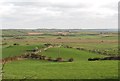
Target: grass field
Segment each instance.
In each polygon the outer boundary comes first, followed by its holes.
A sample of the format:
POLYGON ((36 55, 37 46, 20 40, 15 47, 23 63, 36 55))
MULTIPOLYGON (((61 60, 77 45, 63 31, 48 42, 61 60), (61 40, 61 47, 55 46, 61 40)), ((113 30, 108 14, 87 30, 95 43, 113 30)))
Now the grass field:
POLYGON ((54 58, 61 57, 65 59, 68 59, 72 57, 73 58, 75 58, 75 61, 84 60, 86 60, 87 62, 88 58, 92 57, 90 58, 97 57, 101 57, 104 55, 99 55, 87 52, 83 51, 75 50, 77 49, 63 48, 51 48, 46 51, 42 52, 42 54, 47 56, 50 57, 54 58), (60 54, 59 52, 60 50, 60 54))
MULTIPOLYGON (((15 79, 13 78, 20 79, 26 77, 30 77, 34 79, 87 79, 104 79, 117 78, 118 76, 118 61, 100 61, 90 62, 86 60, 90 57, 103 57, 103 55, 99 55, 88 53, 89 52, 80 51, 73 49, 60 48, 60 50, 62 50, 60 55, 58 55, 66 60, 71 57, 75 58, 74 59, 74 62, 70 63, 71 62, 62 62, 56 63, 58 62, 52 62, 37 60, 26 60, 18 61, 10 63, 7 64, 4 69, 5 69, 5 78, 11 79, 9 78, 15 79), (13 69, 16 68, 18 69, 13 69)), ((51 56, 53 58, 58 57, 57 51, 55 51, 59 48, 52 48, 48 50, 46 50, 48 51, 44 53, 44 52, 41 54, 45 54, 47 56, 51 56)))
POLYGON ((3 78, 10 79, 23 79, 25 77, 31 77, 31 79, 87 79, 85 78, 90 79, 117 79, 118 77, 118 62, 116 61, 98 61, 92 62, 84 61, 68 63, 60 63, 50 62, 34 60, 21 60, 23 61, 18 61, 7 64, 4 69, 5 69, 5 73, 4 75, 5 77, 3 78), (15 68, 17 69, 14 69, 15 68))
MULTIPOLYGON (((45 51, 43 51, 37 54, 39 54, 44 55, 51 58, 55 59, 59 57, 63 58, 65 60, 69 60, 67 59, 72 58, 75 60, 72 62, 52 62, 44 60, 28 59, 18 60, 6 63, 4 69, 3 79, 22 79, 26 77, 28 79, 117 79, 118 77, 118 61, 113 60, 97 61, 88 61, 88 58, 105 57, 110 55, 103 54, 99 54, 87 51, 88 50, 98 50, 102 52, 106 51, 105 52, 114 56, 118 55, 118 34, 115 32, 103 32, 103 34, 100 34, 101 30, 100 32, 95 32, 91 31, 87 32, 88 31, 76 32, 72 31, 69 35, 63 36, 65 35, 55 35, 56 31, 45 31, 41 33, 45 33, 42 35, 25 35, 29 32, 33 32, 33 30, 4 30, 3 33, 1 48, 2 50, 2 57, 3 59, 9 57, 18 56, 26 53, 26 50, 31 50, 37 47, 42 50, 46 47, 44 44, 49 43, 51 44, 64 45, 59 48, 60 47, 55 47, 49 48, 45 51), (75 48, 83 48, 86 50, 78 50, 75 48), (63 46, 69 46, 73 48, 66 48, 63 46), (14 44, 18 44, 19 45, 14 45, 14 44)), ((34 32, 41 32, 38 30, 34 30, 34 32)))
POLYGON ((14 46, 9 46, 2 48, 3 52, 2 50, 3 55, 2 53, 2 58, 10 57, 20 55, 25 53, 27 49, 28 50, 31 50, 35 48, 35 47, 39 47, 40 48, 44 46, 41 44, 37 44, 39 45, 22 45, 18 46, 20 45, 14 46))

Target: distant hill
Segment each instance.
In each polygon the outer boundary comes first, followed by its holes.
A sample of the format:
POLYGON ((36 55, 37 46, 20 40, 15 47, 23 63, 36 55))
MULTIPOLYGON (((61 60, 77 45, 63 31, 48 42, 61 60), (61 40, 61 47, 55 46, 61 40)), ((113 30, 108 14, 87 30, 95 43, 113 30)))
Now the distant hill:
POLYGON ((39 33, 47 33, 60 32, 116 32, 117 34, 118 30, 116 29, 2 29, 2 35, 26 35, 30 32, 39 33))

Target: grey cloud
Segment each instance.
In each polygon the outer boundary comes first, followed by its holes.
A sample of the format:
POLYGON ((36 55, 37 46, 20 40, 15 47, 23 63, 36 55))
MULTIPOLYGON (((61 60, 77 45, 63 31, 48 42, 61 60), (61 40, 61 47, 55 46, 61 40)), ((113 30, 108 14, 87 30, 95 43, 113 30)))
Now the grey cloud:
POLYGON ((46 7, 59 8, 63 9, 64 8, 83 8, 90 7, 88 5, 81 3, 76 4, 62 3, 56 3, 56 4, 49 2, 9 2, 15 5, 16 6, 23 6, 30 7, 28 6, 37 7, 46 7))
POLYGON ((106 5, 102 5, 101 8, 106 8, 111 9, 117 11, 118 9, 118 3, 116 2, 112 3, 106 5))
MULTIPOLYGON (((91 8, 91 6, 87 4, 79 3, 75 4, 69 3, 54 3, 41 0, 40 2, 9 2, 6 4, 13 4, 14 8, 13 7, 14 13, 11 14, 7 16, 3 17, 2 17, 4 22, 2 23, 6 28, 10 27, 9 28, 19 27, 17 28, 41 28, 47 27, 45 28, 103 28, 108 27, 106 28, 113 27, 117 27, 117 14, 115 13, 114 15, 110 15, 106 13, 100 12, 96 12, 100 10, 90 10, 91 8), (105 17, 103 16, 105 13, 105 17)), ((101 8, 105 8, 112 9, 114 11, 116 11, 116 7, 112 6, 111 7, 109 3, 108 5, 104 5, 99 7, 101 8)), ((97 9, 99 9, 98 7, 97 9)))

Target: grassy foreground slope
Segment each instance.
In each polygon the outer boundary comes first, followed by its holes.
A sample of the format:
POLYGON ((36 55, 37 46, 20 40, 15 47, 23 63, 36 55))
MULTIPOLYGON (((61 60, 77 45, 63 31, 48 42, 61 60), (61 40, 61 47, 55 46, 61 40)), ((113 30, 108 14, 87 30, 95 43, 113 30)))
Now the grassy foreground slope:
MULTIPOLYGON (((65 59, 72 57, 74 58, 74 62, 52 62, 37 60, 26 60, 16 61, 9 63, 7 63, 4 69, 5 72, 4 77, 4 78, 9 79, 21 79, 25 77, 28 77, 34 79, 104 79, 117 78, 118 76, 118 61, 87 61, 87 58, 92 57, 103 57, 102 55, 94 54, 88 52, 80 51, 74 49, 60 48, 60 52, 59 57, 61 57, 65 59)), ((41 53, 47 56, 52 56, 50 57, 54 58, 58 57, 58 48, 51 48, 46 51, 41 53)))

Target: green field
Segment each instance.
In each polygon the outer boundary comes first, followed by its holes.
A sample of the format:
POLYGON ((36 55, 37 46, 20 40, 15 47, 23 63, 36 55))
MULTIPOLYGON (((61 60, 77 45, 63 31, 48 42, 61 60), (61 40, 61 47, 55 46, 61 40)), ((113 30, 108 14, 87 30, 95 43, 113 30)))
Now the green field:
POLYGON ((97 31, 80 30, 76 32, 77 31, 70 30, 69 34, 67 35, 56 35, 56 31, 57 32, 61 30, 49 30, 51 31, 45 30, 42 31, 38 30, 3 30, 1 49, 2 49, 2 59, 4 59, 8 57, 12 57, 22 55, 28 52, 25 50, 32 50, 36 48, 36 47, 40 48, 37 50, 43 50, 37 54, 42 55, 55 59, 59 57, 66 61, 70 58, 72 58, 75 60, 72 62, 56 62, 44 60, 32 59, 27 59, 17 60, 10 62, 6 63, 4 68, 3 69, 4 73, 3 74, 3 78, 6 79, 21 79, 25 78, 30 79, 117 79, 118 77, 118 60, 106 60, 92 61, 88 61, 89 58, 100 58, 108 56, 118 56, 118 36, 117 32, 108 32, 110 31, 104 32, 100 31, 96 32, 97 31), (28 32, 41 32, 45 34, 39 35, 27 35, 28 32), (45 51, 43 49, 48 47, 44 45, 46 44, 49 43, 53 45, 57 45, 55 47, 49 48, 45 51), (87 50, 98 50, 103 54, 99 54, 95 52, 91 52, 87 50), (83 48, 86 50, 78 50, 75 48, 83 48), (57 47, 60 45, 62 47, 57 47), (66 48, 68 47, 66 46, 70 47, 72 48, 66 48), (99 33, 103 32, 102 33, 102 34, 99 33))
POLYGON ((30 46, 26 45, 24 45, 18 46, 20 45, 16 46, 9 46, 2 48, 3 52, 2 50, 2 58, 10 57, 24 54, 26 51, 27 50, 31 50, 35 48, 36 47, 42 48, 40 47, 44 46, 40 44, 36 45, 28 45, 30 46))
POLYGON ((48 50, 46 51, 48 52, 44 52, 41 54, 45 54, 47 56, 51 56, 52 58, 59 57, 57 56, 64 58, 66 60, 71 57, 74 58, 74 62, 52 62, 37 60, 26 60, 18 61, 10 63, 7 64, 4 69, 5 69, 5 78, 11 79, 9 78, 15 79, 13 78, 20 79, 21 79, 25 77, 30 77, 34 79, 87 79, 85 78, 92 79, 104 79, 117 78, 118 76, 118 61, 100 61, 90 62, 86 60, 90 57, 103 57, 103 55, 98 55, 82 51, 80 51, 73 49, 60 48, 61 52, 60 55, 58 55, 56 50, 58 50, 58 48, 52 48, 48 50), (17 69, 14 69, 15 68, 17 69))

